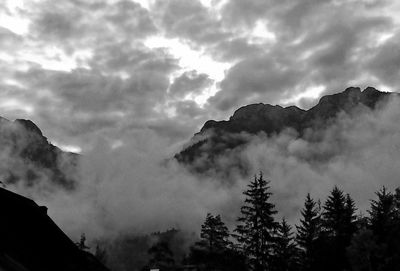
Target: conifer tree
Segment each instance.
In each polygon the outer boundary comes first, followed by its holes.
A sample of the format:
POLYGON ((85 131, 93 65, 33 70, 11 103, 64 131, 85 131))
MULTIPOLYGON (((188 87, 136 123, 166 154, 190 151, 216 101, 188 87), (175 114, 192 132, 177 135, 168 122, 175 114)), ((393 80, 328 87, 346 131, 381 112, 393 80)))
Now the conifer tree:
POLYGON ((371 201, 371 206, 369 211, 370 217, 370 228, 376 241, 376 246, 373 252, 374 257, 371 260, 371 266, 373 266, 375 270, 397 270, 400 265, 400 223, 398 209, 398 203, 397 201, 399 197, 398 190, 396 190, 395 194, 387 191, 386 187, 382 187, 376 194, 378 199, 371 201))
POLYGON ((344 237, 345 245, 348 246, 354 233, 356 232, 357 228, 357 217, 356 213, 357 209, 354 201, 349 194, 346 194, 345 205, 344 230, 344 237))
POLYGON ((369 217, 367 226, 360 230, 354 237, 348 250, 351 257, 354 270, 375 270, 379 271, 388 270, 397 270, 400 265, 400 244, 398 240, 400 240, 400 228, 398 208, 398 202, 400 190, 396 190, 395 194, 388 191, 385 186, 375 193, 378 198, 371 201, 370 211, 368 209, 369 217))
POLYGON ((324 230, 331 236, 336 237, 342 235, 344 231, 344 224, 343 224, 346 219, 347 214, 346 211, 346 198, 342 190, 335 186, 325 203, 324 205, 323 218, 324 230))
POLYGON ((346 255, 346 248, 349 244, 355 229, 355 206, 353 201, 349 195, 345 195, 336 185, 328 197, 324 205, 324 210, 322 215, 323 221, 323 228, 325 235, 325 245, 328 249, 325 253, 326 260, 329 266, 330 270, 345 270, 350 265, 346 255))
POLYGON ((371 201, 371 206, 369 211, 371 228, 373 232, 378 238, 379 240, 383 240, 389 232, 394 220, 395 216, 395 203, 393 194, 387 191, 386 187, 382 187, 376 194, 379 199, 371 201))
POLYGON ((281 221, 278 226, 277 231, 276 241, 274 249, 274 259, 273 266, 272 270, 281 271, 285 271, 298 270, 298 249, 294 240, 292 228, 287 222, 284 218, 281 221))
POLYGON ((296 240, 301 250, 300 265, 301 270, 314 270, 314 264, 316 255, 316 242, 319 235, 321 231, 321 225, 320 208, 315 201, 311 198, 310 194, 307 194, 304 205, 304 207, 301 211, 302 218, 300 220, 300 225, 296 227, 297 231, 296 240))
POLYGON ((214 216, 208 213, 204 222, 201 227, 200 240, 191 247, 190 255, 188 259, 188 263, 194 264, 206 270, 242 270, 243 263, 241 255, 237 254, 232 248, 232 244, 229 239, 230 235, 229 231, 222 220, 220 215, 214 216))
POLYGON ((228 239, 230 235, 228 229, 222 221, 220 215, 214 216, 212 216, 209 212, 204 223, 201 227, 201 232, 200 236, 203 241, 199 244, 206 248, 210 253, 222 251, 228 248, 230 242, 228 239))
POLYGON ((235 230, 237 239, 245 256, 248 258, 251 270, 260 271, 271 269, 272 256, 275 239, 275 234, 277 227, 277 223, 274 218, 274 216, 277 212, 275 209, 275 205, 270 202, 270 197, 272 193, 270 191, 269 182, 264 179, 261 172, 259 176, 255 176, 253 181, 248 185, 248 189, 242 193, 246 196, 244 206, 241 207, 241 215, 238 219, 239 224, 235 230))

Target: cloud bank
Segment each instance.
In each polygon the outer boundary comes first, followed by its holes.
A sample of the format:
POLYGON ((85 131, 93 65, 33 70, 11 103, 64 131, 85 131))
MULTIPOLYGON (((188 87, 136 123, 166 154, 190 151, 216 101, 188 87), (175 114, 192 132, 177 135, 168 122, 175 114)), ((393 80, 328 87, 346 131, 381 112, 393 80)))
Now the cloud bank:
MULTIPOLYGON (((296 224, 305 194, 310 193, 314 198, 323 200, 335 184, 352 195, 363 212, 369 205, 369 200, 374 197, 374 192, 384 185, 393 190, 399 185, 400 170, 398 164, 400 157, 400 129, 396 121, 400 116, 400 100, 392 100, 390 103, 374 111, 368 109, 356 110, 354 114, 340 113, 335 121, 325 129, 310 130, 301 138, 293 131, 287 130, 269 138, 263 133, 256 135, 241 134, 237 137, 245 137, 249 143, 239 149, 228 151, 216 162, 226 170, 231 171, 230 182, 226 182, 219 174, 205 176, 193 174, 174 160, 169 160, 170 154, 165 147, 169 141, 150 130, 132 138, 129 145, 110 148, 105 140, 99 140, 91 152, 84 155, 79 163, 80 170, 74 177, 81 181, 76 191, 68 191, 55 187, 47 193, 43 193, 43 186, 10 186, 9 188, 32 197, 40 203, 49 206, 49 214, 72 238, 77 238, 83 232, 87 232, 90 238, 116 238, 120 235, 129 234, 144 234, 167 229, 173 227, 182 229, 187 232, 197 232, 207 212, 219 213, 232 229, 243 200, 242 193, 252 176, 260 171, 271 181, 271 187, 274 194, 272 200, 276 203, 279 213, 277 218, 284 217, 296 224), (247 174, 238 174, 239 164, 247 167, 247 174)), ((200 159, 196 163, 205 162, 200 159)))

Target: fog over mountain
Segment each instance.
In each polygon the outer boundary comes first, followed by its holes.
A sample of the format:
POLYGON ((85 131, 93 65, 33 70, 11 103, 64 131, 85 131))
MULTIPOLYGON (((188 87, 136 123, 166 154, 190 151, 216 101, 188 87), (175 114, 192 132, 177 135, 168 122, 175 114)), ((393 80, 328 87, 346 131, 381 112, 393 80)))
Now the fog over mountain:
MULTIPOLYGON (((353 88, 332 96, 322 98, 317 108, 334 100, 337 105, 335 114, 325 111, 330 119, 299 131, 289 126, 272 133, 260 132, 216 132, 210 135, 221 141, 217 155, 212 158, 214 164, 206 174, 193 172, 188 166, 171 158, 170 153, 160 153, 166 144, 165 140, 150 133, 145 135, 148 143, 137 145, 137 140, 120 148, 111 148, 99 140, 93 151, 79 157, 78 171, 72 176, 78 180, 75 189, 67 189, 57 184, 45 184, 53 189, 43 190, 44 185, 40 182, 6 184, 10 188, 49 206, 49 214, 72 236, 78 237, 81 232, 89 232, 92 238, 114 238, 120 234, 137 233, 147 233, 174 227, 183 229, 189 232, 196 231, 206 212, 221 213, 229 225, 235 221, 242 198, 241 192, 253 175, 262 170, 270 181, 279 213, 294 223, 298 217, 299 204, 309 191, 315 198, 323 198, 335 184, 353 195, 360 207, 365 209, 376 190, 383 185, 394 188, 398 185, 400 149, 400 127, 396 124, 400 115, 398 95, 383 93, 373 90, 377 99, 373 101, 374 107, 367 106, 356 97, 364 97, 373 89, 363 90, 353 88), (233 142, 234 147, 228 148, 229 142, 233 142), (229 174, 221 174, 217 168, 229 174), (352 101, 351 107, 347 101, 352 101)), ((205 153, 193 158, 192 164, 198 167, 211 164, 205 154, 214 151, 214 144, 208 148, 200 147, 205 153)), ((276 106, 263 105, 263 107, 282 109, 276 106)), ((3 163, 8 161, 8 157, 3 155, 3 163)), ((272 117, 280 119, 279 112, 272 117)), ((271 116, 267 114, 259 115, 264 118, 271 116)), ((313 108, 307 111, 300 112, 313 112, 313 108)))
MULTIPOLYGON (((253 104, 242 107, 235 111, 228 121, 207 121, 199 132, 194 137, 187 147, 175 156, 177 160, 187 165, 197 172, 205 172, 214 170, 218 173, 226 171, 227 164, 219 166, 217 161, 220 156, 225 156, 241 148, 252 140, 246 136, 263 136, 270 137, 284 132, 296 134, 300 138, 308 142, 317 143, 325 139, 320 134, 340 120, 340 115, 351 117, 362 115, 368 112, 381 109, 390 99, 394 99, 399 94, 381 92, 370 86, 363 91, 359 88, 350 87, 343 92, 322 97, 316 105, 308 110, 304 110, 295 106, 283 107, 279 105, 261 104, 253 104), (197 162, 202 160, 204 163, 197 162)), ((239 162, 227 168, 235 168, 247 172, 246 161, 239 162)), ((330 153, 321 153, 317 158, 324 160, 331 159, 330 153)))
POLYGON ((8 185, 12 185, 35 186, 40 184, 44 191, 54 185, 67 190, 74 190, 77 181, 74 176, 75 167, 78 159, 78 155, 70 152, 63 152, 57 147, 48 142, 47 138, 43 135, 40 129, 30 120, 19 119, 12 121, 2 118, 0 120, 0 144, 2 149, 1 154, 3 161, 0 172, 3 184, 8 185))

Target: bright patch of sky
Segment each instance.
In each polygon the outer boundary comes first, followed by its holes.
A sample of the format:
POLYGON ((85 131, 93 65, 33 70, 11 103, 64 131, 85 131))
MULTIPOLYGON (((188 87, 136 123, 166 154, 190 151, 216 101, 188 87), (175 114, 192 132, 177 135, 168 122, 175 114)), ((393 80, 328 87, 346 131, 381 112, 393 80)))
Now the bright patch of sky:
POLYGON ((376 42, 376 46, 379 46, 383 44, 388 40, 394 36, 396 34, 393 32, 384 32, 386 33, 381 33, 381 34, 377 36, 376 42))
POLYGON ((220 10, 222 6, 226 4, 229 1, 227 0, 199 0, 203 6, 208 7, 206 8, 211 8, 215 10, 220 10))
POLYGON ((23 1, 21 0, 5 0, 4 5, 7 11, 0 14, 0 26, 5 28, 15 33, 15 34, 22 35, 28 33, 29 21, 19 16, 18 15, 18 10, 23 7, 23 1))
POLYGON ((179 64, 183 70, 188 70, 186 71, 195 70, 199 72, 207 74, 211 77, 209 78, 219 81, 223 79, 225 74, 225 70, 229 68, 232 64, 214 61, 210 56, 208 56, 203 52, 194 50, 187 45, 182 42, 177 38, 171 39, 160 36, 156 36, 150 38, 145 41, 145 45, 150 48, 166 48, 170 54, 179 59, 179 64))
POLYGON ((34 111, 34 107, 19 100, 15 99, 12 98, 11 100, 10 98, 0 102, 0 109, 6 111, 10 111, 19 110, 25 112, 23 113, 32 114, 34 111))
POLYGON ((269 41, 272 42, 276 41, 276 35, 268 29, 267 25, 267 21, 260 20, 256 22, 254 27, 251 32, 250 39, 250 43, 256 44, 259 43, 264 43, 269 41))
POLYGON ((320 97, 322 92, 323 93, 326 89, 326 87, 322 85, 317 85, 319 86, 313 86, 308 88, 304 91, 297 95, 293 97, 282 101, 283 104, 296 104, 302 99, 309 99, 314 100, 320 97))
POLYGON ((0 26, 5 28, 13 32, 14 33, 19 35, 26 34, 28 30, 29 21, 25 20, 21 18, 10 16, 3 13, 3 14, 0 15, 0 26))
POLYGON ((154 3, 153 2, 155 1, 147 0, 134 0, 133 2, 139 3, 142 7, 147 9, 149 10, 154 3))
POLYGON ((24 57, 26 61, 28 61, 40 64, 44 69, 51 70, 66 71, 70 71, 77 67, 76 63, 74 59, 65 55, 62 51, 54 47, 50 48, 44 48, 43 54, 36 53, 32 52, 27 52, 24 57))
POLYGON ((175 38, 171 39, 160 36, 156 36, 150 38, 145 41, 145 45, 150 48, 166 48, 170 54, 178 59, 181 70, 176 74, 180 74, 184 71, 189 71, 196 70, 197 72, 207 74, 215 83, 211 85, 211 87, 205 89, 199 94, 195 95, 191 94, 185 97, 185 100, 192 100, 201 106, 205 104, 208 98, 214 95, 218 92, 217 83, 221 81, 225 76, 225 72, 231 67, 232 63, 217 62, 204 52, 195 50, 186 44, 175 38))
POLYGON ((78 153, 78 154, 82 152, 82 148, 78 146, 74 145, 62 144, 63 143, 53 142, 51 143, 57 146, 62 150, 68 152, 78 153))

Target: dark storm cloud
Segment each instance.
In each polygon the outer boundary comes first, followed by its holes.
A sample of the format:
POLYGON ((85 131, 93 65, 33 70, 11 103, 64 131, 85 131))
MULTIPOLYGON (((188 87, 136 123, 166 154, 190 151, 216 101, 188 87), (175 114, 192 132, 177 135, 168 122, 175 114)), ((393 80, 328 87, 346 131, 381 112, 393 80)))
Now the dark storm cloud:
POLYGON ((214 46, 211 50, 212 53, 215 58, 227 62, 250 58, 260 55, 264 52, 266 45, 255 44, 251 44, 246 38, 242 37, 235 38, 223 40, 214 46))
POLYGON ((221 91, 209 100, 211 106, 215 106, 221 110, 231 110, 240 105, 257 102, 278 103, 283 100, 289 99, 314 86, 323 86, 328 91, 336 91, 344 88, 350 84, 365 85, 375 85, 376 81, 365 76, 368 72, 366 61, 373 51, 372 47, 380 32, 393 29, 394 25, 391 18, 367 13, 367 6, 360 2, 350 3, 331 1, 282 1, 278 3, 270 1, 252 1, 247 5, 240 1, 230 1, 222 11, 227 21, 232 20, 232 24, 240 24, 253 25, 256 21, 266 19, 265 24, 276 36, 276 42, 267 44, 265 52, 259 53, 255 56, 251 55, 239 62, 230 69, 221 84, 221 91), (361 13, 353 14, 356 7, 361 13))
POLYGON ((400 34, 398 31, 394 36, 389 39, 381 46, 377 50, 373 52, 372 56, 368 59, 367 64, 367 69, 373 74, 379 78, 383 83, 394 87, 397 92, 399 90, 400 76, 400 49, 398 45, 400 41, 400 34))
POLYGON ((160 0, 156 2, 155 6, 162 25, 168 35, 192 42, 194 46, 208 44, 217 42, 229 35, 229 34, 224 31, 221 24, 222 22, 213 16, 213 14, 198 1, 173 0, 163 1, 165 0, 160 0))
MULTIPOLYGON (((34 110, 21 116, 34 120, 45 130, 50 138, 57 138, 57 141, 70 142, 80 145, 95 134, 114 137, 121 131, 135 123, 157 118, 163 115, 170 74, 179 68, 178 61, 163 49, 151 49, 144 46, 143 41, 146 37, 157 33, 157 29, 153 23, 148 11, 133 1, 119 1, 112 3, 96 1, 46 1, 27 4, 27 8, 20 11, 24 18, 31 20, 29 35, 24 36, 23 41, 30 46, 35 53, 46 54, 46 49, 53 46, 65 52, 69 56, 84 53, 75 59, 80 68, 63 71, 50 70, 40 65, 29 62, 24 63, 24 69, 15 71, 12 79, 23 85, 18 92, 10 92, 7 98, 14 99, 31 106, 34 110)), ((7 116, 15 116, 17 112, 8 112, 7 116)), ((182 127, 176 127, 178 131, 182 127)))
POLYGON ((158 115, 154 110, 157 104, 165 101, 166 90, 169 85, 168 73, 164 69, 161 62, 157 69, 151 67, 157 63, 148 60, 137 73, 126 79, 115 76, 108 76, 90 70, 80 69, 69 72, 51 71, 40 69, 31 69, 26 72, 18 73, 17 78, 36 92, 25 92, 25 98, 36 105, 34 117, 47 119, 47 123, 56 124, 52 121, 48 118, 58 119, 56 122, 64 123, 56 126, 62 128, 66 123, 70 123, 71 129, 63 127, 66 138, 71 130, 75 130, 74 135, 99 132, 103 129, 116 129, 116 123, 125 125, 139 120, 143 121, 148 118, 153 118, 158 115), (58 112, 56 116, 52 115, 53 110, 58 112))
POLYGON ((193 101, 189 100, 185 101, 180 101, 175 103, 176 112, 180 119, 182 117, 187 117, 191 119, 201 117, 205 121, 208 119, 204 119, 204 109, 201 109, 197 103, 193 101))
POLYGON ((26 15, 33 19, 31 30, 37 38, 47 40, 58 43, 66 43, 73 47, 75 41, 79 45, 83 42, 94 45, 100 40, 104 42, 108 39, 116 40, 135 39, 143 38, 151 34, 155 34, 157 30, 150 17, 148 11, 135 2, 122 0, 115 3, 107 4, 107 2, 64 1, 55 3, 54 1, 46 1, 42 2, 38 5, 34 5, 26 15))
POLYGON ((239 0, 230 0, 223 8, 222 12, 225 20, 231 24, 238 25, 243 24, 252 26, 257 20, 265 20, 270 28, 280 37, 292 39, 301 35, 307 30, 318 27, 319 23, 324 23, 325 20, 335 19, 330 16, 341 13, 348 15, 357 16, 374 7, 373 3, 379 3, 379 8, 385 5, 388 1, 365 1, 361 0, 349 1, 323 0, 313 0, 295 1, 285 0, 281 1, 265 0, 253 0, 244 2, 239 0), (353 13, 355 9, 359 12, 357 14, 353 13))
POLYGON ((199 74, 195 71, 188 71, 190 72, 185 72, 174 80, 170 87, 169 92, 170 95, 173 96, 183 97, 188 94, 198 94, 205 89, 204 88, 208 87, 212 84, 213 80, 210 79, 208 75, 204 74, 199 74))
POLYGON ((38 33, 39 36, 44 36, 50 39, 58 40, 62 38, 68 39, 79 33, 82 33, 82 28, 79 27, 79 22, 81 19, 82 14, 69 14, 52 12, 48 12, 41 15, 34 24, 34 31, 38 33))
POLYGON ((247 104, 259 100, 261 96, 265 96, 270 100, 275 101, 284 96, 287 88, 290 88, 298 83, 301 78, 301 70, 296 70, 296 66, 290 66, 290 63, 282 63, 283 59, 274 59, 269 55, 248 59, 242 61, 230 69, 223 81, 221 83, 221 91, 217 93, 214 97, 210 98, 210 103, 214 104, 221 110, 227 110, 240 104, 247 104))
POLYGON ((156 1, 155 8, 156 17, 167 36, 178 38, 188 43, 194 48, 204 48, 206 52, 210 54, 216 59, 220 61, 230 62, 249 57, 263 51, 263 45, 252 44, 247 37, 242 36, 249 29, 241 29, 241 33, 237 33, 237 29, 224 17, 222 18, 213 10, 204 6, 198 1, 171 0, 165 1, 156 1))
POLYGON ((112 5, 111 11, 107 11, 107 13, 104 18, 109 20, 113 25, 117 27, 121 27, 124 31, 125 35, 129 37, 143 37, 157 32, 157 29, 152 20, 147 10, 140 6, 140 4, 130 1, 124 0, 112 5))

